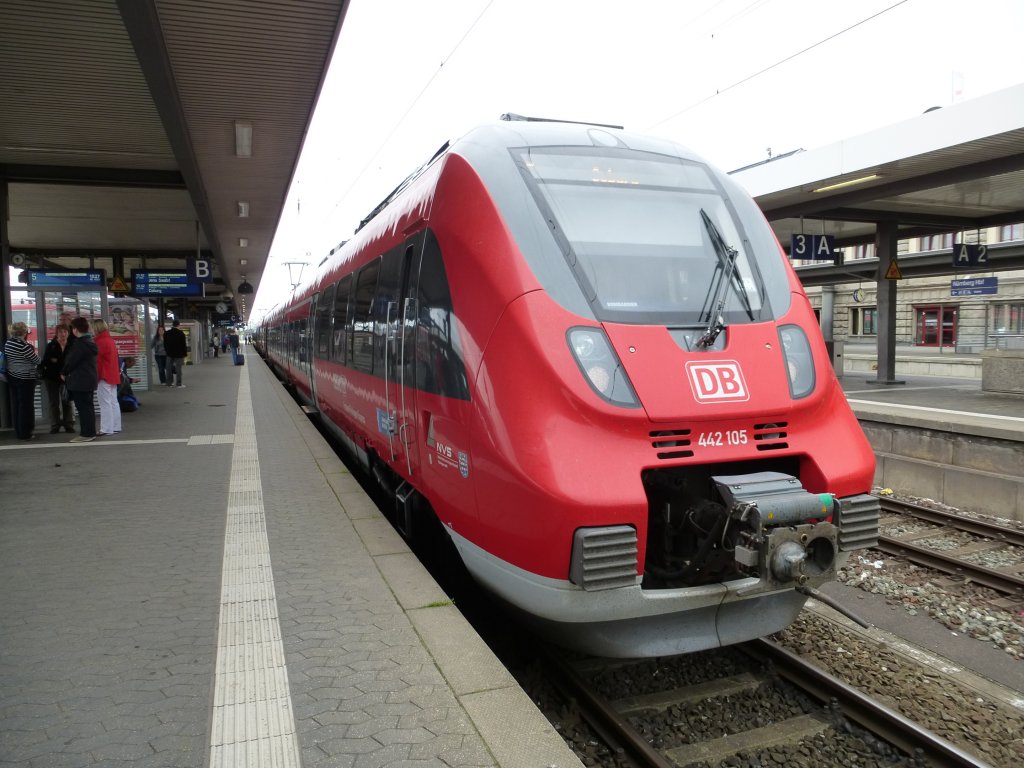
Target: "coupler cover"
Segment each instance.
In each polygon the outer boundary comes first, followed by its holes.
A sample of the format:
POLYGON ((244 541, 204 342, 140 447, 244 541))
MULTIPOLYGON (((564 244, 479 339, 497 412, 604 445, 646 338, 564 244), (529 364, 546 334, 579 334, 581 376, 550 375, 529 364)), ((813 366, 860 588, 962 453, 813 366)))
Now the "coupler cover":
POLYGON ((833 578, 838 544, 838 529, 829 520, 838 507, 832 494, 813 494, 806 491, 797 478, 777 472, 762 472, 744 475, 712 477, 731 518, 741 524, 743 532, 735 548, 735 560, 742 570, 758 575, 765 582, 773 586, 820 584, 833 578))

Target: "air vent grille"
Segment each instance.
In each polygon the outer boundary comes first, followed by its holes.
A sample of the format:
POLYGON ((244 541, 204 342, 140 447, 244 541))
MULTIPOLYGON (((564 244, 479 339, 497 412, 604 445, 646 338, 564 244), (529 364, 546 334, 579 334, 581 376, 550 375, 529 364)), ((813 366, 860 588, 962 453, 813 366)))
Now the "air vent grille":
POLYGON ((878 544, 880 503, 877 497, 866 494, 856 496, 839 498, 840 508, 837 523, 839 530, 839 550, 844 551, 874 547, 878 544))
POLYGON ((602 590, 620 587, 633 586, 637 583, 637 565, 638 551, 636 530, 630 526, 611 526, 607 527, 579 529, 575 532, 570 570, 570 581, 588 591, 602 590))
POLYGON ((787 422, 771 422, 773 423, 754 424, 752 430, 754 443, 758 451, 770 451, 788 448, 788 441, 787 422))
POLYGON ((658 459, 674 459, 690 457, 694 455, 690 448, 691 442, 689 438, 691 429, 675 429, 673 430, 659 430, 650 432, 651 444, 656 450, 658 459))

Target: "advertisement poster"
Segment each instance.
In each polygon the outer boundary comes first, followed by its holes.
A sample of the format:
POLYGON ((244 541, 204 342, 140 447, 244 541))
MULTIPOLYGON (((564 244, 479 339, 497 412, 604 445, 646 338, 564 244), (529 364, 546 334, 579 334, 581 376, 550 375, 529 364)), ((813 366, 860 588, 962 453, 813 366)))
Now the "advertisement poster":
POLYGON ((139 302, 132 299, 111 299, 108 303, 108 309, 109 315, 108 322, 110 333, 115 343, 120 358, 131 357, 139 358, 142 350, 146 347, 143 343, 142 336, 144 326, 143 311, 143 305, 139 302))

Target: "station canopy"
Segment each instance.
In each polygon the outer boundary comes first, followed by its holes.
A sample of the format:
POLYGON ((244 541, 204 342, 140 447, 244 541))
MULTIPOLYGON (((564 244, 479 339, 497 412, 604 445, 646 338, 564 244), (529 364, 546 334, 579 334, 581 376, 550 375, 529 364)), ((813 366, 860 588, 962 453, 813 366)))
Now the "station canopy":
MULTIPOLYGON (((8 184, 8 249, 52 268, 81 267, 82 257, 105 256, 177 260, 198 254, 212 259, 218 281, 206 294, 210 304, 229 299, 241 311, 237 288, 244 279, 257 292, 308 126, 347 10, 348 0, 202 0, 63 0, 59 3, 0 2, 0 180, 8 184)), ((734 173, 755 197, 785 246, 794 232, 833 234, 839 247, 873 242, 879 221, 897 222, 901 236, 955 232, 1024 221, 1024 85, 926 113, 914 119, 812 151, 792 153, 734 173)), ((801 267, 804 283, 840 282, 868 265, 801 267)), ((948 273, 949 253, 920 257, 902 269, 905 275, 948 273)), ((1024 268, 1020 247, 1010 247, 992 257, 995 269, 1024 268)))
POLYGON ((174 260, 183 268, 188 255, 211 259, 218 282, 206 292, 212 303, 225 298, 241 311, 237 289, 243 279, 257 290, 303 142, 347 8, 348 0, 245 0, 63 0, 57 3, 18 0, 0 3, 0 179, 7 182, 9 217, 6 230, 11 254, 48 268, 82 268, 82 257, 103 256, 174 260))
MULTIPOLYGON (((731 173, 753 195, 784 247, 788 249, 794 233, 834 235, 837 248, 874 243, 879 222, 895 223, 899 239, 946 233, 962 236, 981 229, 1024 222, 1024 88, 1024 84, 924 113, 914 118, 810 151, 796 151, 731 173)), ((805 285, 837 283, 857 277, 870 278, 876 269, 873 258, 858 263, 847 259, 844 264, 804 266, 797 269, 805 285)), ((901 272, 908 277, 951 273, 950 250, 900 260, 901 272)), ((989 250, 990 270, 1024 269, 1024 248, 1020 242, 989 250)))

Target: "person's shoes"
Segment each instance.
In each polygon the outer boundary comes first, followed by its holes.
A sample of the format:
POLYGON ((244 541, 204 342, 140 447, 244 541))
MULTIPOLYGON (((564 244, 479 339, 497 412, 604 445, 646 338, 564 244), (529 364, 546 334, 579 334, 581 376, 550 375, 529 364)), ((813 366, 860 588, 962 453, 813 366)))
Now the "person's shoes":
POLYGON ((60 427, 59 425, 57 426, 52 426, 50 430, 50 434, 56 434, 60 432, 60 427))
POLYGON ((71 426, 67 426, 64 428, 66 433, 74 433, 74 428, 71 426))
POLYGON ((89 437, 81 436, 77 436, 73 438, 68 442, 77 443, 90 442, 95 440, 97 438, 94 436, 89 437))
POLYGON ((113 433, 107 432, 98 432, 96 436, 109 436, 113 433))
POLYGON ((25 441, 33 440, 36 436, 34 434, 26 437, 20 438, 18 439, 25 441))
POLYGON ((183 384, 179 384, 175 386, 178 388, 185 388, 185 385, 183 384))

